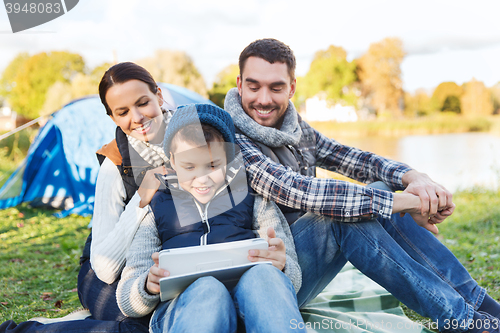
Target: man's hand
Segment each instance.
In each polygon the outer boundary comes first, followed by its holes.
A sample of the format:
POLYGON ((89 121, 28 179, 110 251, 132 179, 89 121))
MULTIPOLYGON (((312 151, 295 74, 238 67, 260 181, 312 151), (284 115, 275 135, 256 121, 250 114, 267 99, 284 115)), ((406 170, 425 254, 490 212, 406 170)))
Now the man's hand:
POLYGON ((160 292, 159 280, 164 277, 169 276, 169 272, 163 269, 159 269, 159 254, 160 253, 156 252, 152 254, 152 258, 155 263, 150 269, 146 282, 146 290, 149 294, 154 295, 159 294, 160 292))
POLYGON ((439 232, 438 228, 435 223, 430 220, 428 216, 424 216, 419 213, 409 213, 416 223, 420 226, 428 230, 437 235, 439 232))
POLYGON ((284 243, 280 238, 276 238, 276 234, 273 228, 269 227, 267 231, 268 241, 269 245, 268 250, 249 250, 249 254, 248 259, 253 262, 264 261, 271 261, 273 265, 280 270, 284 269, 286 261, 286 249, 284 243))
POLYGON ((409 170, 402 178, 403 184, 406 188, 404 192, 416 195, 420 198, 421 204, 421 215, 430 217, 431 223, 439 223, 452 214, 455 208, 455 206, 452 201, 452 194, 442 186, 435 182, 428 176, 415 170, 409 170))
POLYGON ((166 174, 166 169, 164 165, 156 168, 147 171, 139 188, 137 191, 141 199, 139 206, 141 208, 145 207, 150 203, 152 198, 158 189, 160 185, 160 181, 156 178, 155 173, 166 174))
POLYGON ((439 231, 436 224, 441 222, 447 217, 440 214, 442 213, 438 213, 433 217, 429 219, 429 215, 425 215, 421 213, 421 201, 419 197, 413 194, 402 192, 404 193, 394 193, 393 209, 393 213, 399 213, 402 215, 409 213, 416 223, 420 226, 434 233, 434 234, 438 234, 439 231))

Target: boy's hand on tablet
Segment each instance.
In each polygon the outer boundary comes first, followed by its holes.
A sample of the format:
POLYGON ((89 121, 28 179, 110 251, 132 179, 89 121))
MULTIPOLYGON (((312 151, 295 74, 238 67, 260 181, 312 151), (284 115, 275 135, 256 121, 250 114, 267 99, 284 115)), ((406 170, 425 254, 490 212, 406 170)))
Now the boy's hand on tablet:
POLYGON ((152 253, 152 258, 155 263, 150 269, 146 282, 146 290, 149 294, 154 295, 159 294, 160 292, 159 280, 164 277, 169 276, 169 272, 163 269, 159 269, 159 252, 152 253))
POLYGON ((286 249, 284 243, 280 238, 276 238, 276 234, 273 228, 269 227, 267 231, 268 241, 269 245, 268 250, 250 250, 249 253, 248 259, 253 262, 264 261, 271 261, 274 266, 282 271, 284 269, 286 261, 286 249))

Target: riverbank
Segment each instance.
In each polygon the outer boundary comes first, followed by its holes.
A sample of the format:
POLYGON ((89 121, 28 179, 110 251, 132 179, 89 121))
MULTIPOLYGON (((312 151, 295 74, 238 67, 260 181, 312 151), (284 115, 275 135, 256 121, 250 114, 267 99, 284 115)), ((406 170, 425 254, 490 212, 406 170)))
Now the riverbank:
POLYGON ((352 137, 367 137, 372 136, 395 137, 400 137, 410 135, 419 135, 474 132, 488 132, 500 135, 500 116, 468 118, 451 114, 442 114, 434 116, 412 119, 363 121, 342 123, 332 122, 310 122, 311 126, 318 130, 326 136, 334 138, 341 137, 345 138, 352 137))

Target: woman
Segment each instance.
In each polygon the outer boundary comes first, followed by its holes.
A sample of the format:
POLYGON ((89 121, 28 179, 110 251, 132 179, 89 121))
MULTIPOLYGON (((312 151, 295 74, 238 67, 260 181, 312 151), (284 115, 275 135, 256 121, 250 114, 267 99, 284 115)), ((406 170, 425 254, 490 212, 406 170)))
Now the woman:
POLYGON ((83 261, 78 280, 79 297, 83 306, 89 309, 95 319, 102 320, 121 320, 125 318, 117 306, 115 294, 118 280, 125 263, 125 255, 138 227, 148 210, 147 206, 160 184, 153 173, 165 172, 164 164, 168 162, 161 146, 166 126, 170 113, 161 108, 165 103, 160 89, 150 74, 143 68, 133 63, 127 62, 112 66, 104 75, 99 85, 99 94, 107 113, 117 125, 116 138, 112 143, 102 148, 98 153, 106 157, 102 163, 96 185, 96 195, 93 219, 90 258, 83 261))
POLYGON ((78 278, 78 293, 82 305, 90 310, 92 316, 86 320, 62 322, 44 325, 35 321, 29 321, 17 325, 11 320, 0 325, 0 332, 148 332, 149 317, 137 318, 128 318, 121 313, 116 302, 116 288, 122 269, 125 264, 125 256, 140 223, 148 210, 148 204, 159 186, 159 182, 154 176, 154 172, 166 173, 164 165, 168 161, 161 146, 170 112, 162 108, 165 104, 160 89, 148 71, 134 63, 126 62, 112 66, 104 75, 99 85, 99 94, 108 114, 117 125, 116 139, 97 152, 104 157, 96 184, 96 193, 91 235, 87 241, 81 261, 81 267, 78 278))

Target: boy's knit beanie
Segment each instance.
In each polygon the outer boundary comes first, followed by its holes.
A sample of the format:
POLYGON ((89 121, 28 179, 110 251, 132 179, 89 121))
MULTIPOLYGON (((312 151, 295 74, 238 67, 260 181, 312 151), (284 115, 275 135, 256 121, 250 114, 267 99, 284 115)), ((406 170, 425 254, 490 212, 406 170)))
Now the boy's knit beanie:
POLYGON ((168 157, 170 150, 170 146, 173 138, 178 131, 184 127, 191 124, 207 124, 212 126, 221 133, 226 143, 231 143, 226 145, 226 152, 229 162, 233 160, 235 152, 234 148, 235 140, 235 129, 233 121, 229 113, 216 105, 208 104, 193 104, 189 105, 178 107, 168 124, 165 134, 163 145, 164 150, 168 157))

